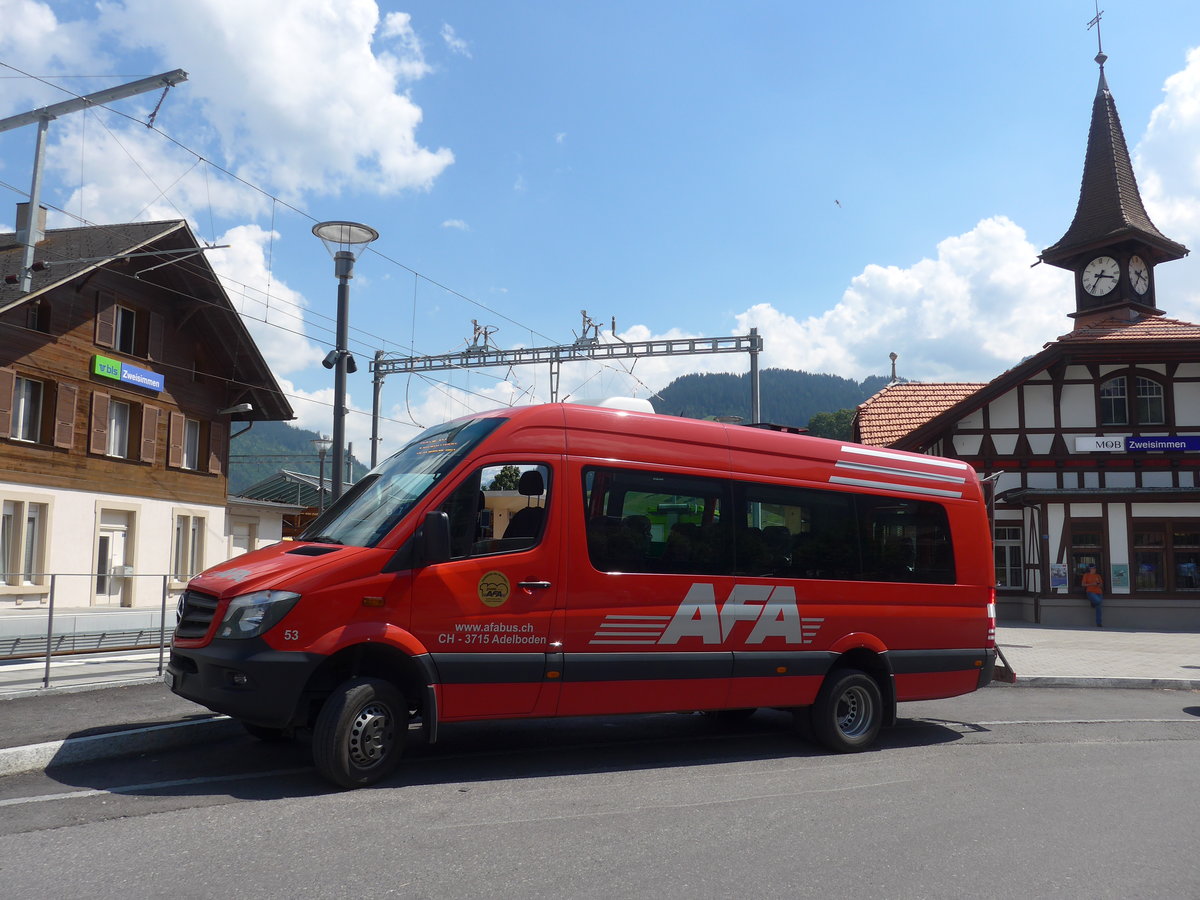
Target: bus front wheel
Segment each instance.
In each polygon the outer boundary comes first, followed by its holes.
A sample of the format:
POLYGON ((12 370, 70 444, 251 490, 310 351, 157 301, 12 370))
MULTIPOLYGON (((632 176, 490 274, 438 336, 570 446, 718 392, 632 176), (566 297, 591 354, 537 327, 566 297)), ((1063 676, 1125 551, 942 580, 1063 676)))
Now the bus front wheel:
POLYGON ((400 691, 389 682, 371 677, 346 680, 334 690, 324 703, 315 723, 312 748, 315 766, 323 776, 342 787, 353 788, 375 784, 391 774, 399 763, 407 727, 408 707, 400 691))
POLYGON ((853 669, 837 669, 827 675, 810 713, 813 734, 820 743, 830 750, 843 753, 857 752, 867 749, 875 740, 881 728, 883 717, 883 706, 881 693, 877 683, 867 673, 853 669))

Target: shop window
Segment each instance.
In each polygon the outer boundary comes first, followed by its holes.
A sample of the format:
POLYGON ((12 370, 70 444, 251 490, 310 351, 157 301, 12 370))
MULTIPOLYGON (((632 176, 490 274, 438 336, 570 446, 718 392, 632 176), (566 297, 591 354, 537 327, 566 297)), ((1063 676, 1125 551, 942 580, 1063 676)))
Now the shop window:
POLYGON ((1021 526, 996 526, 994 544, 996 585, 1001 588, 1024 588, 1024 579, 1022 531, 1021 526))
POLYGON ((1094 520, 1085 520, 1071 523, 1071 562, 1074 586, 1079 587, 1083 574, 1094 564, 1102 574, 1105 570, 1103 562, 1103 535, 1101 523, 1094 520))
POLYGON ((1137 527, 1134 533, 1134 588, 1139 591, 1160 591, 1165 589, 1164 567, 1166 544, 1164 531, 1156 528, 1137 527))
POLYGON ((1200 591, 1200 525, 1191 524, 1189 525, 1177 525, 1172 530, 1173 573, 1175 578, 1175 589, 1182 591, 1200 591))
POLYGON ((1135 522, 1132 535, 1132 553, 1135 591, 1154 592, 1181 592, 1200 591, 1200 522, 1153 522, 1135 522))

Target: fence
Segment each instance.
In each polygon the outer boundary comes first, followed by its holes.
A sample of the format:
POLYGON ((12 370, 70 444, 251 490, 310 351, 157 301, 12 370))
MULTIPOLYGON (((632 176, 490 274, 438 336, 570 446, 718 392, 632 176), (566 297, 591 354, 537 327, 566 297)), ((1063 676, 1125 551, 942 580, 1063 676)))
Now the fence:
MULTIPOLYGON (((162 676, 171 632, 167 628, 167 605, 172 593, 171 584, 179 585, 179 578, 170 574, 134 574, 127 571, 106 575, 91 573, 38 573, 21 576, 35 582, 39 592, 48 587, 44 600, 28 609, 46 615, 45 627, 35 628, 41 623, 18 620, 25 618, 13 613, 26 608, 19 606, 12 612, 0 613, 0 659, 36 659, 45 657, 42 688, 49 687, 51 679, 51 660, 56 655, 135 649, 158 649, 157 675, 162 676), (150 579, 161 584, 157 607, 143 606, 137 608, 90 602, 86 607, 74 606, 65 614, 59 595, 65 580, 74 578, 105 579, 105 588, 112 579, 150 579), (60 627, 68 619, 72 620, 70 629, 60 627), (56 613, 59 627, 56 632, 56 613)), ((93 597, 89 584, 88 597, 93 597)))

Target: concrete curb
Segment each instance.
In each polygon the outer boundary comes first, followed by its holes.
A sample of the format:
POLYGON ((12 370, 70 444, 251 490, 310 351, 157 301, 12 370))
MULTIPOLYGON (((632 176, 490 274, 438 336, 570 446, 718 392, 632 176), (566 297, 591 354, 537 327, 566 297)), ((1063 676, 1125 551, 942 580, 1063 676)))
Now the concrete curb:
POLYGON ((1018 676, 1015 684, 992 682, 987 687, 1032 687, 1062 687, 1193 690, 1200 690, 1200 680, 1159 678, 1113 677, 1067 676, 1018 676))
POLYGON ((0 776, 43 770, 68 764, 106 759, 183 746, 207 739, 216 739, 240 731, 237 723, 225 716, 215 716, 205 719, 151 726, 30 745, 0 749, 0 776))

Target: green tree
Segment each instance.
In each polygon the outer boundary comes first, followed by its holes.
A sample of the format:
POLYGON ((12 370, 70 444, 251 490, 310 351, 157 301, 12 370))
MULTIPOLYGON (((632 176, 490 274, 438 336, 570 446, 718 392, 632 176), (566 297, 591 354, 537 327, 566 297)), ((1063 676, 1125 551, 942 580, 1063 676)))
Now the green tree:
POLYGON ((812 416, 808 423, 808 432, 814 436, 848 441, 853 440, 853 420, 855 409, 842 409, 835 412, 819 412, 812 416))
POLYGON ((517 466, 505 465, 500 471, 484 489, 488 491, 517 491, 520 478, 520 470, 517 466))

